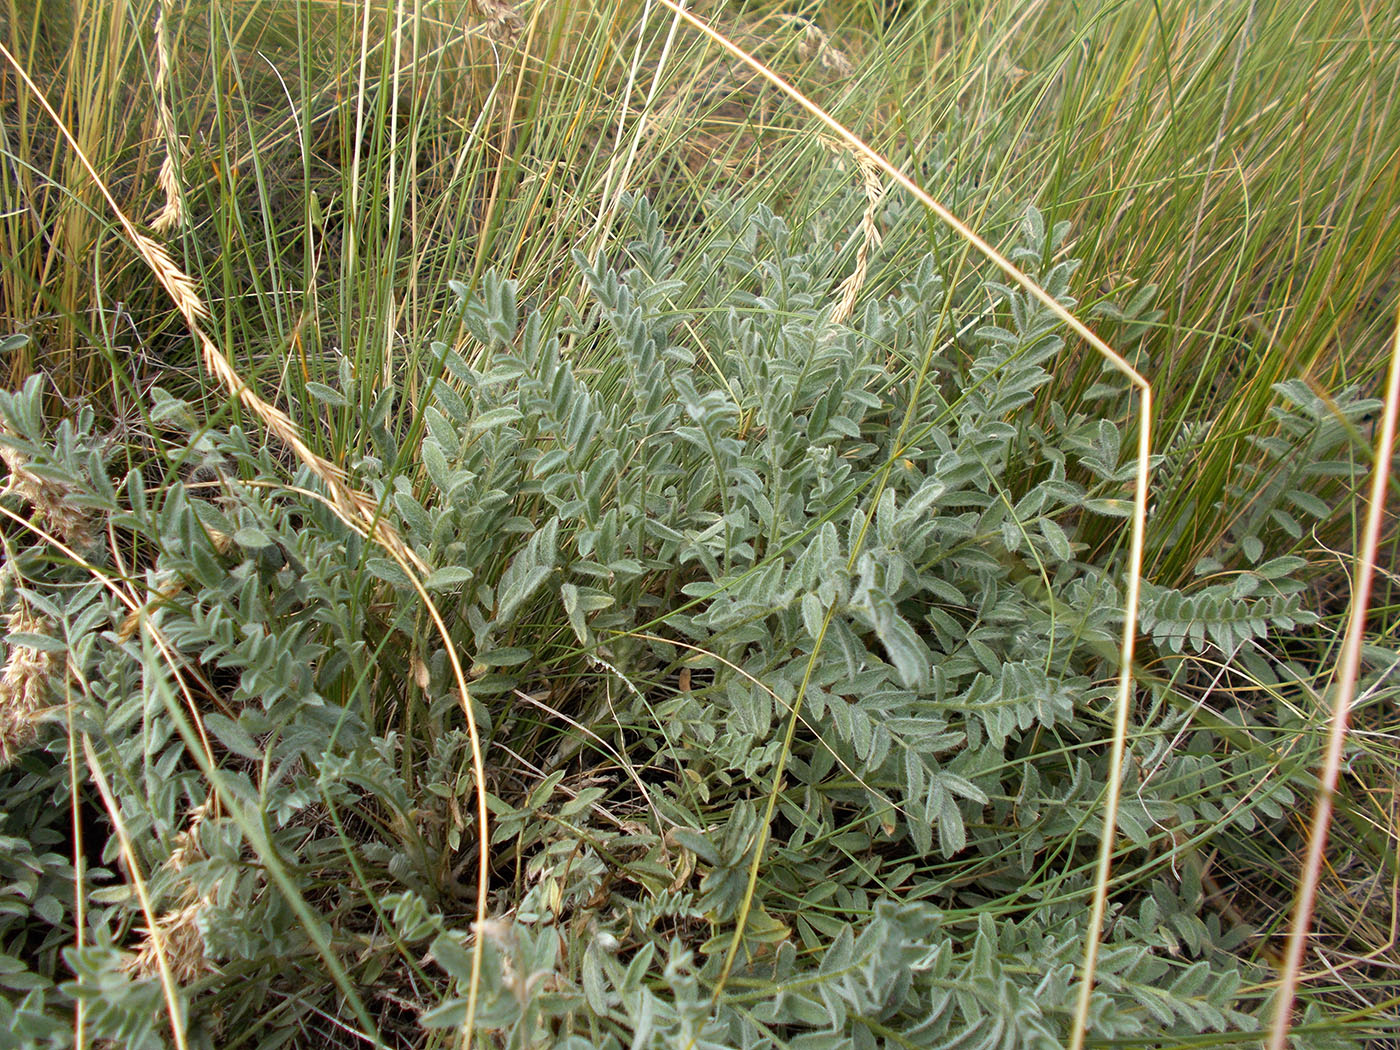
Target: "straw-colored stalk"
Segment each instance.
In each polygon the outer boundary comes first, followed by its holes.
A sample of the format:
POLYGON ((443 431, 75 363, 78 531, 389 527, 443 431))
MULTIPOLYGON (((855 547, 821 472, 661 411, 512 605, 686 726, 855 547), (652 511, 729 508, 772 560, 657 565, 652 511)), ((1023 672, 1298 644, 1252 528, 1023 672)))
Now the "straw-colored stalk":
POLYGON ((637 31, 637 40, 630 64, 620 107, 615 140, 618 146, 604 174, 603 186, 597 218, 590 234, 593 242, 586 253, 591 262, 596 260, 610 238, 612 226, 630 182, 631 173, 641 145, 657 126, 645 116, 654 112, 671 54, 681 23, 682 9, 678 7, 670 25, 641 110, 642 116, 638 121, 626 149, 622 149, 627 118, 631 112, 631 100, 641 68, 651 7, 648 3, 637 31))
POLYGON ((165 933, 165 928, 156 917, 148 887, 121 809, 117 802, 101 762, 85 732, 82 739, 87 767, 98 790, 117 836, 123 860, 147 923, 147 934, 151 972, 159 977, 170 1022, 172 1038, 177 1050, 186 1050, 187 1044, 183 1012, 178 993, 178 983, 165 933))
POLYGON ((430 572, 425 562, 403 542, 394 528, 381 518, 379 506, 375 498, 347 484, 345 469, 314 452, 305 442, 295 424, 286 413, 261 398, 242 378, 198 323, 209 316, 207 308, 194 290, 194 282, 176 266, 162 246, 129 226, 129 221, 118 211, 118 215, 138 251, 171 297, 201 349, 205 367, 226 389, 263 422, 266 428, 325 484, 335 505, 365 525, 370 536, 383 547, 392 550, 423 573, 430 572))
MULTIPOLYGON (((476 797, 480 847, 479 851, 476 911, 473 929, 479 931, 486 929, 490 863, 490 838, 483 750, 465 669, 441 612, 411 564, 396 548, 385 545, 384 548, 408 579, 427 612, 442 642, 456 685, 456 694, 467 725, 473 771, 477 781, 476 797)), ((461 1029, 463 1050, 469 1050, 479 999, 484 953, 484 939, 476 935, 472 948, 472 967, 468 991, 466 1016, 461 1029)), ((292 489, 307 497, 321 501, 347 525, 363 534, 364 530, 339 506, 319 493, 298 489, 292 489)))
POLYGON ((1348 716, 1355 693, 1366 629, 1367 613, 1385 513, 1386 497, 1400 406, 1400 310, 1397 310, 1387 385, 1384 414, 1377 437, 1369 505, 1353 572, 1353 593, 1347 628, 1333 689, 1333 701, 1327 741, 1303 869, 1297 891, 1268 1046, 1269 1050, 1285 1050, 1322 868, 1348 728, 1348 716))

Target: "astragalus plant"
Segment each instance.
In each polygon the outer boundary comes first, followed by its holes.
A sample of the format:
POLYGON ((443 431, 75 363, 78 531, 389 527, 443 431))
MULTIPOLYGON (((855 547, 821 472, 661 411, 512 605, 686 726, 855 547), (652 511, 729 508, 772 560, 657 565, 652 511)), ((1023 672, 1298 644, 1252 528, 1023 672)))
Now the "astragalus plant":
MULTIPOLYGON (((830 319, 842 277, 830 241, 802 241, 767 207, 715 205, 713 234, 681 278, 657 213, 634 198, 605 253, 575 258, 580 293, 529 306, 495 273, 468 287, 423 353, 422 402, 404 407, 387 387, 366 415, 346 482, 371 496, 414 557, 392 559, 328 498, 323 480, 256 431, 158 388, 144 428, 115 437, 86 409, 47 419, 41 378, 0 400, 11 483, 3 502, 8 640, 0 1024, 27 1045, 209 1046, 493 1045, 527 1047, 1060 1047, 1072 1021, 1104 791, 1122 597, 1120 557, 1081 538, 1121 528, 1132 472, 1121 460, 1127 395, 1112 384, 1066 408, 1046 385, 1063 341, 1046 310, 950 250, 918 257, 844 322, 830 319), (470 709, 484 760, 484 784, 473 773, 470 709), (448 651, 462 655, 469 687, 463 696, 448 651), (476 819, 476 791, 487 791, 489 828, 476 819)), ((1213 879, 1213 842, 1265 829, 1285 840, 1317 746, 1277 640, 1310 623, 1294 562, 1268 549, 1279 517, 1262 504, 1189 589, 1150 588, 1111 903, 1090 1023, 1093 1036, 1143 1046, 1250 1041, 1266 1006, 1256 937, 1213 879), (1247 668, 1271 702, 1216 700, 1202 671, 1252 645, 1247 668)), ((1292 441, 1339 476, 1353 435, 1289 387, 1275 457, 1292 441)), ((1068 232, 1029 208, 1005 249, 1064 302, 1075 264, 1058 251, 1068 232)), ((298 410, 302 427, 348 405, 349 370, 298 410)), ((1294 1030, 1309 1045, 1347 1039, 1314 1002, 1294 1030)))

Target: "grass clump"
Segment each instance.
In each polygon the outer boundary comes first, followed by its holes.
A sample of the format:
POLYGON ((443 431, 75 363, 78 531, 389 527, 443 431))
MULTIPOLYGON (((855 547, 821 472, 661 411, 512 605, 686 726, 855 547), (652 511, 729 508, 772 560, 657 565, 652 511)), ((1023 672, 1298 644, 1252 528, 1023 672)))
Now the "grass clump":
MULTIPOLYGON (((780 92, 653 5, 16 3, 0 15, 9 53, 1 102, 0 322, 13 395, 4 398, 7 660, 0 690, 5 897, 0 916, 0 1012, 28 1045, 637 1045, 1063 1045, 1073 1028, 1140 1045, 1254 1041, 1267 1009, 1350 591, 1339 553, 1353 549, 1394 279, 1396 14, 1385 7, 1159 5, 1152 14, 1001 3, 710 9, 707 18, 892 158, 1149 375, 1162 408, 1105 945, 1088 1017, 1075 1004, 1110 755, 1136 417, 1124 392, 1037 303, 970 260, 965 244, 819 136, 780 92), (176 310, 118 243, 119 226, 181 291, 176 310), (14 74, 20 67, 51 97, 70 144, 14 74), (102 207, 77 150, 111 194, 102 207)), ((1328 975, 1307 985, 1294 1030, 1301 1045, 1359 1044, 1395 1031, 1394 581, 1378 583, 1317 922, 1328 975)))

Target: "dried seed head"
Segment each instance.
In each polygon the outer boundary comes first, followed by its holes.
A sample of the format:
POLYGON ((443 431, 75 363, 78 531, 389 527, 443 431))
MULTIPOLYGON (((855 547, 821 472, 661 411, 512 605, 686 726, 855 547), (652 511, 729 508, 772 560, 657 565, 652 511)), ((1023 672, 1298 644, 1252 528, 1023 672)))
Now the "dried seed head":
POLYGON ((196 326, 196 321, 210 318, 208 309, 199 297, 194 281, 176 264, 162 245, 139 232, 132 233, 135 246, 160 283, 171 297, 177 308, 190 326, 196 326))
POLYGON ((159 952, 163 949, 173 977, 181 985, 191 984, 210 970, 204 939, 196 921, 206 905, 203 900, 196 900, 178 909, 166 912, 157 921, 158 931, 145 930, 137 953, 126 962, 124 968, 134 977, 147 978, 159 973, 159 952))
POLYGON ((201 858, 204 852, 198 841, 198 829, 207 814, 210 803, 207 802, 192 808, 188 825, 174 836, 175 847, 166 863, 174 870, 179 872, 190 863, 201 858))
MULTIPOLYGON (((19 754, 32 745, 37 737, 37 724, 47 708, 48 680, 56 662, 55 653, 12 643, 3 672, 0 676, 0 769, 7 768, 19 754)), ((48 625, 22 607, 8 616, 9 631, 33 634, 48 634, 48 625)))
POLYGON ((71 501, 71 488, 63 483, 40 477, 28 469, 28 459, 21 451, 0 443, 0 458, 10 470, 10 477, 3 491, 14 491, 30 504, 34 512, 36 524, 52 532, 67 545, 81 552, 95 543, 95 532, 88 515, 71 501))
POLYGON ((871 252, 880 244, 882 239, 877 220, 880 203, 885 191, 880 171, 865 155, 855 152, 843 143, 823 137, 824 144, 839 156, 852 155, 860 172, 867 202, 861 223, 862 240, 857 252, 856 266, 841 285, 841 296, 829 315, 830 323, 837 324, 846 321, 853 313, 867 275, 871 252))
POLYGON ((176 226, 183 225, 185 218, 183 199, 180 193, 173 157, 168 153, 162 162, 156 181, 164 194, 164 204, 150 222, 152 230, 157 233, 162 233, 176 226))
POLYGON ((476 8, 485 20, 485 35, 494 42, 505 44, 512 44, 519 38, 524 28, 523 20, 511 5, 503 0, 476 0, 476 8))
POLYGON ((828 36, 815 24, 798 16, 792 16, 805 24, 802 27, 802 39, 798 42, 797 52, 799 59, 805 62, 816 57, 822 67, 839 76, 850 76, 854 71, 854 66, 848 56, 833 44, 828 36))
POLYGON ((156 22, 155 72, 154 91, 156 97, 157 113, 163 136, 166 153, 158 173, 157 182, 164 195, 163 206, 151 221, 151 228, 158 234, 184 223, 185 213, 175 157, 187 155, 178 135, 166 91, 171 63, 170 22, 174 13, 173 0, 161 0, 156 22))

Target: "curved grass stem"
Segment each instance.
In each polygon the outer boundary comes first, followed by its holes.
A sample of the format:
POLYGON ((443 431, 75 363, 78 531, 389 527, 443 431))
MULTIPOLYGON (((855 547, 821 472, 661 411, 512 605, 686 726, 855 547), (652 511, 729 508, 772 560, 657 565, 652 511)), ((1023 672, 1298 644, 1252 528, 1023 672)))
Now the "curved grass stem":
POLYGON ((1356 688, 1371 588, 1375 571, 1400 403, 1400 310, 1397 310, 1381 431, 1377 438, 1369 503, 1361 544, 1353 572, 1353 593, 1346 635, 1337 668, 1327 743, 1310 830, 1305 861, 1296 896, 1268 1046, 1270 1050, 1284 1050, 1291 1025, 1293 1009, 1323 863, 1348 726, 1348 717, 1356 688))

